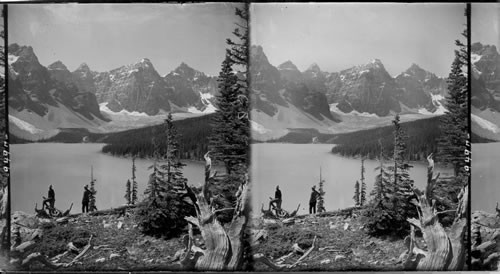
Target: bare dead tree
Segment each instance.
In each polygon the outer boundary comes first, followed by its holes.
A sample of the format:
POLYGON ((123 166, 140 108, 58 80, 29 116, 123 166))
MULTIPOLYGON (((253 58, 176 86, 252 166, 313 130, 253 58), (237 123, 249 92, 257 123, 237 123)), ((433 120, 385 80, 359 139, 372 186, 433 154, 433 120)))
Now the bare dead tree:
POLYGON ((409 243, 408 257, 405 263, 405 269, 424 271, 455 271, 464 269, 466 249, 465 237, 467 222, 466 214, 468 206, 468 184, 463 187, 458 197, 459 201, 456 211, 456 216, 454 222, 447 233, 439 221, 438 216, 441 212, 437 212, 435 205, 435 201, 432 196, 432 191, 439 176, 434 177, 433 173, 434 169, 434 162, 431 155, 428 156, 428 177, 426 190, 423 193, 415 192, 417 197, 413 201, 418 210, 418 219, 412 218, 407 220, 411 224, 410 245, 409 243), (423 238, 427 246, 426 250, 418 246, 415 236, 415 229, 419 229, 423 233, 423 238))
POLYGON ((205 180, 200 193, 196 195, 196 200, 192 198, 196 211, 196 217, 190 216, 184 218, 189 222, 188 230, 189 228, 188 238, 184 249, 180 259, 180 263, 185 269, 208 270, 212 271, 231 270, 241 270, 243 263, 243 250, 242 237, 247 219, 245 215, 245 207, 247 203, 248 195, 248 177, 245 173, 245 179, 239 187, 237 194, 237 202, 235 208, 230 208, 216 209, 211 206, 211 200, 210 195, 207 189, 210 183, 214 180, 215 174, 211 170, 211 159, 208 153, 204 155, 205 161, 205 180), (234 210, 232 222, 225 228, 217 219, 216 214, 226 210, 234 210), (205 242, 205 248, 203 249, 195 245, 193 239, 193 226, 198 227, 205 242))

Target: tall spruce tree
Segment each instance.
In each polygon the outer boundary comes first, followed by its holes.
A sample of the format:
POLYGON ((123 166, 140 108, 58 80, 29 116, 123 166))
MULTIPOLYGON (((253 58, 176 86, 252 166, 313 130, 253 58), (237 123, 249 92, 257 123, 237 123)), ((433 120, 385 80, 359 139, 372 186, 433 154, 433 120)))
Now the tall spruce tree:
POLYGON ((219 94, 216 98, 216 105, 217 109, 213 117, 212 123, 213 133, 209 140, 209 148, 213 153, 212 155, 215 160, 223 162, 226 168, 228 174, 237 173, 245 170, 248 165, 249 157, 250 132, 249 119, 249 98, 247 69, 249 54, 249 47, 248 10, 236 8, 236 14, 240 19, 233 33, 237 40, 229 39, 226 42, 230 48, 226 50, 226 56, 223 62, 218 81, 219 83, 219 94))
POLYGON ((390 178, 390 174, 387 170, 384 163, 385 163, 386 155, 385 157, 383 147, 382 145, 380 140, 379 139, 380 152, 378 158, 379 164, 380 165, 374 169, 379 172, 376 176, 373 190, 370 194, 376 202, 383 200, 382 199, 386 197, 385 193, 386 195, 385 187, 389 185, 391 180, 390 178))
POLYGON ((155 235, 163 235, 169 237, 175 236, 182 232, 187 223, 184 217, 194 214, 194 208, 183 201, 183 195, 179 192, 186 180, 183 175, 182 170, 184 164, 180 162, 178 146, 178 136, 177 131, 173 123, 172 115, 169 113, 163 127, 164 131, 161 136, 161 140, 153 139, 153 144, 155 148, 155 162, 153 166, 153 172, 150 176, 147 188, 145 192, 145 201, 137 211, 137 216, 139 225, 146 234, 155 235), (164 154, 159 153, 160 142, 165 142, 165 149, 164 154), (156 161, 161 161, 158 165, 156 161))
POLYGON ((213 158, 224 163, 228 174, 232 173, 235 166, 239 161, 239 155, 241 158, 241 151, 238 151, 238 143, 234 143, 237 134, 235 126, 237 119, 237 112, 234 103, 237 99, 237 95, 236 85, 238 81, 237 77, 233 69, 233 62, 227 49, 226 52, 226 56, 222 64, 222 66, 218 80, 219 93, 216 97, 216 102, 217 110, 216 110, 212 120, 212 130, 213 132, 209 139, 209 147, 213 154, 213 158))
MULTIPOLYGON (((467 156, 464 152, 467 148, 467 140, 469 139, 468 130, 469 119, 468 110, 468 83, 466 70, 468 62, 468 57, 467 46, 457 39, 454 44, 459 48, 455 52, 455 57, 451 67, 451 71, 448 77, 448 94, 444 105, 447 110, 442 117, 441 124, 442 137, 439 139, 438 154, 438 161, 453 165, 455 176, 468 173, 465 169, 467 156)), ((462 34, 467 41, 468 35, 467 30, 463 30, 462 34)))
POLYGON ((366 186, 364 174, 365 174, 364 159, 363 157, 361 160, 361 179, 360 191, 359 202, 360 206, 363 206, 365 204, 366 200, 366 186))
POLYGON ((359 181, 356 181, 354 188, 355 188, 353 199, 355 203, 355 206, 360 206, 360 186, 359 181))
POLYGON ((93 174, 93 168, 91 165, 91 179, 89 191, 90 191, 89 204, 89 211, 93 211, 97 210, 96 203, 96 196, 97 190, 96 192, 95 185, 96 179, 94 179, 93 174))
MULTIPOLYGON (((248 3, 245 9, 236 9, 236 14, 239 20, 233 33, 236 39, 227 39, 228 48, 220 71, 218 82, 219 93, 216 97, 215 105, 217 109, 212 118, 212 134, 209 138, 209 150, 213 159, 217 162, 222 162, 226 168, 226 176, 220 176, 210 184, 208 188, 210 192, 219 194, 211 201, 211 206, 216 209, 236 207, 236 195, 239 188, 246 180, 249 162, 250 132, 249 116, 250 110, 249 102, 248 63, 249 52, 248 27, 248 3)), ((226 210, 217 215, 217 219, 224 223, 232 221, 234 211, 226 210)))
POLYGON ((321 173, 321 167, 320 170, 320 175, 319 188, 318 193, 319 191, 318 203, 317 207, 319 213, 327 211, 326 210, 324 204, 324 197, 325 193, 324 188, 324 184, 325 180, 322 178, 321 173))
POLYGON ((135 161, 135 157, 133 157, 132 160, 132 176, 131 195, 131 203, 132 205, 136 204, 138 197, 138 185, 137 183, 135 174, 136 170, 135 161))
POLYGON ((172 186, 183 186, 184 181, 187 181, 183 175, 182 168, 186 165, 180 161, 179 149, 179 145, 178 140, 179 136, 176 128, 173 123, 173 119, 171 113, 169 113, 165 122, 165 126, 166 150, 166 154, 164 158, 164 164, 160 165, 161 170, 162 168, 161 174, 165 175, 165 181, 168 186, 168 190, 172 186))
POLYGON ((127 180, 126 185, 126 189, 124 197, 126 201, 127 205, 128 205, 132 204, 131 199, 131 184, 130 180, 127 180))
POLYGON ((363 215, 367 217, 365 222, 370 233, 376 235, 386 234, 399 235, 405 234, 410 227, 406 219, 418 216, 415 206, 410 202, 414 198, 413 187, 413 181, 409 175, 409 170, 411 166, 406 158, 406 142, 407 136, 400 124, 400 118, 397 114, 393 120, 394 130, 394 145, 393 158, 394 164, 388 167, 386 173, 381 162, 378 185, 384 188, 375 192, 376 198, 372 200, 370 206, 365 208, 363 215))

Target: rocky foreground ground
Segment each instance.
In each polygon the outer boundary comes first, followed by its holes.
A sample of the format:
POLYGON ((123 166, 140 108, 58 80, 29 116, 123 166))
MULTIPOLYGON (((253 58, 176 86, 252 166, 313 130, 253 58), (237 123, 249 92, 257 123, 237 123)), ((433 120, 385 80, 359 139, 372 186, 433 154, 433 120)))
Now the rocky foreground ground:
MULTIPOLYGON (((283 265, 292 265, 309 250, 315 237, 316 241, 315 248, 293 268, 294 271, 319 270, 343 271, 348 270, 375 270, 394 271, 403 270, 403 261, 408 250, 403 237, 373 237, 368 234, 362 222, 358 212, 346 215, 340 212, 331 212, 322 214, 298 216, 292 219, 280 220, 257 218, 252 220, 251 231, 253 236, 252 249, 254 254, 263 254, 274 262, 283 265)), ((262 263, 256 263, 254 267, 258 271, 269 271, 274 269, 262 263)), ((420 238, 418 240, 424 245, 420 238)))
MULTIPOLYGON (((180 267, 176 260, 178 251, 183 249, 182 238, 164 239, 142 235, 130 212, 121 216, 116 214, 98 216, 82 215, 57 219, 44 219, 20 212, 15 212, 12 216, 12 244, 15 244, 17 231, 19 227, 20 246, 32 244, 26 249, 21 252, 14 252, 11 261, 10 270, 29 270, 36 271, 52 269, 39 261, 21 267, 20 264, 31 254, 39 253, 53 263, 60 265, 57 270, 64 271, 127 270, 157 270, 161 269, 176 270, 180 267)), ((204 245, 198 242, 199 247, 204 245)), ((199 240, 200 236, 194 239, 199 240)))

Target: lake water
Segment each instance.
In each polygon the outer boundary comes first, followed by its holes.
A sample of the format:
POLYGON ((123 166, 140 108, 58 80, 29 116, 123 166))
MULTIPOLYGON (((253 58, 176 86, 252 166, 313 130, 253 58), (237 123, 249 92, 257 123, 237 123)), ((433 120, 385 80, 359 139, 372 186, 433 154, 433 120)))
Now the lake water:
POLYGON ((499 166, 500 160, 500 143, 487 143, 483 144, 473 144, 471 149, 472 153, 471 172, 471 206, 472 210, 481 210, 489 212, 495 212, 496 203, 500 201, 500 170, 499 166))
MULTIPOLYGON (((325 207, 327 211, 353 206, 354 185, 356 181, 360 179, 361 159, 346 158, 330 153, 332 145, 328 144, 285 144, 267 143, 265 144, 252 144, 252 201, 255 215, 260 213, 261 205, 268 209, 269 197, 274 197, 275 187, 279 184, 283 197, 282 207, 288 211, 294 211, 300 202, 301 206, 299 210, 300 214, 308 213, 309 208, 308 204, 312 185, 318 185, 321 166, 322 172, 322 177, 325 181, 324 185, 325 197, 325 207)), ((410 173, 411 177, 415 182, 416 186, 421 189, 425 186, 427 178, 427 165, 423 163, 414 163, 410 173)), ((375 168, 380 164, 376 161, 365 160, 365 181, 367 185, 367 195, 372 190, 376 174, 375 168)), ((436 173, 441 171, 441 176, 452 173, 451 169, 436 168, 436 173)))
MULTIPOLYGON (((132 159, 126 158, 114 157, 100 152, 104 144, 72 144, 50 143, 35 143, 33 144, 23 144, 11 145, 11 179, 12 211, 20 210, 29 213, 34 213, 35 202, 41 209, 42 201, 42 196, 47 196, 48 187, 52 183, 56 196, 56 208, 66 210, 74 202, 72 213, 81 212, 81 202, 83 194, 83 186, 90 183, 91 164, 93 168, 93 174, 96 181, 96 205, 99 210, 119 206, 124 204, 125 185, 127 180, 131 178, 132 159)), ((139 199, 142 199, 151 171, 147 168, 153 164, 152 160, 136 159, 136 180, 138 184, 139 199)), ((199 162, 186 162, 187 166, 184 167, 184 175, 188 180, 188 184, 198 186, 204 179, 204 164, 199 162)))

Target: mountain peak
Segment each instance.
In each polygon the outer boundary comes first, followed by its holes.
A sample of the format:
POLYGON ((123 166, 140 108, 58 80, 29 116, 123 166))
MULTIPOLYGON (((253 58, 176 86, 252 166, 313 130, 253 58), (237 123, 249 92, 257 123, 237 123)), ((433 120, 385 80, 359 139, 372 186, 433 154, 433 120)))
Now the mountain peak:
POLYGON ((35 63, 39 63, 38 59, 34 52, 33 48, 30 46, 21 46, 16 43, 12 43, 14 44, 10 44, 7 51, 9 55, 17 56, 21 58, 19 59, 24 61, 22 62, 35 63))
POLYGON ((422 69, 420 66, 415 63, 411 63, 413 64, 409 67, 408 71, 409 70, 422 69))
POLYGON ((140 62, 140 63, 144 63, 151 64, 151 61, 147 58, 142 58, 140 62))
POLYGON ((182 63, 176 68, 187 69, 192 69, 191 67, 184 62, 180 62, 182 63))
POLYGON ((66 70, 66 71, 68 70, 66 66, 59 60, 51 64, 47 67, 50 70, 66 70))
POLYGON ((298 69, 294 63, 293 65, 293 62, 289 60, 285 62, 278 66, 278 69, 281 70, 294 70, 298 71, 298 69))
POLYGON ((319 66, 315 63, 314 63, 310 65, 306 71, 321 72, 321 70, 319 66))
POLYGON ((75 70, 80 71, 90 71, 90 69, 88 65, 84 62, 85 63, 80 64, 80 66, 75 70))
POLYGON ((261 63, 261 62, 265 63, 269 63, 269 62, 266 55, 265 54, 262 46, 258 45, 252 45, 250 49, 250 51, 251 59, 253 63, 261 63))
POLYGON ((471 49, 472 53, 475 53, 481 55, 494 56, 499 55, 499 54, 495 45, 484 45, 478 42, 472 44, 471 49))
POLYGON ((380 59, 374 58, 376 59, 372 59, 369 64, 372 65, 374 65, 376 67, 384 67, 382 61, 380 59))

